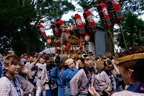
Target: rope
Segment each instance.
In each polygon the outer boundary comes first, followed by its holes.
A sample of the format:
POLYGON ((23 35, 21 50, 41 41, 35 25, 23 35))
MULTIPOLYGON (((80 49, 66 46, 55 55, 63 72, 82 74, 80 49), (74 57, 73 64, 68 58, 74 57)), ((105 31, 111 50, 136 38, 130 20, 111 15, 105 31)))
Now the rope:
POLYGON ((50 55, 52 55, 52 52, 51 52, 49 44, 47 44, 47 46, 50 52, 50 55))
POLYGON ((109 29, 108 32, 109 33, 112 40, 115 52, 116 52, 116 50, 113 37, 111 32, 110 31, 109 29))
POLYGON ((125 45, 126 49, 128 49, 127 46, 125 38, 121 25, 121 23, 118 23, 120 27, 120 29, 122 33, 125 45))

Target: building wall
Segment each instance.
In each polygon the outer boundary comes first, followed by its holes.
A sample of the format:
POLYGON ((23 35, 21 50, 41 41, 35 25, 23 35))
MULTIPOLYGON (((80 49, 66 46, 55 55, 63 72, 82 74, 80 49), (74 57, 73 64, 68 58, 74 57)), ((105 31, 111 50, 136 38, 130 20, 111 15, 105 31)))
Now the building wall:
POLYGON ((105 47, 105 31, 103 30, 97 29, 97 32, 95 34, 95 44, 96 50, 95 48, 96 52, 96 55, 97 57, 100 52, 101 49, 101 52, 103 56, 106 54, 105 47), (100 51, 99 48, 99 47, 100 47, 100 51), (98 44, 97 43, 98 41, 98 44), (98 45, 99 44, 99 46, 98 45))

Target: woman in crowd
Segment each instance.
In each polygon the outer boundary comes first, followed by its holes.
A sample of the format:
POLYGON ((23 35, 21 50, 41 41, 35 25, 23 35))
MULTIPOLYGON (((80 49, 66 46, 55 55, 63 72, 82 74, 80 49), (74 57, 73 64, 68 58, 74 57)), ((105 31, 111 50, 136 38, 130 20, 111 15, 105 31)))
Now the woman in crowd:
MULTIPOLYGON (((126 85, 130 85, 129 86, 126 90, 112 94, 112 96, 144 96, 144 47, 135 47, 131 49, 125 51, 119 55, 120 58, 118 59, 119 63, 118 62, 119 70, 119 71, 126 85)), ((93 87, 91 87, 89 88, 89 92, 90 92, 92 96, 99 96, 96 91, 95 91, 93 87)))
POLYGON ((55 57, 54 63, 55 61, 55 65, 56 63, 57 65, 53 70, 51 74, 51 83, 53 83, 57 82, 58 86, 58 96, 65 96, 64 91, 65 93, 64 85, 65 87, 65 81, 64 76, 63 76, 66 70, 66 69, 63 65, 61 57, 58 55, 55 57))
POLYGON ((45 90, 46 89, 44 85, 46 81, 47 83, 48 80, 47 73, 45 61, 45 58, 41 57, 39 58, 39 62, 37 66, 38 67, 37 74, 36 84, 37 86, 36 96, 40 96, 42 91, 43 91, 43 95, 45 96, 46 95, 45 90))
POLYGON ((6 71, 5 75, 1 78, 0 79, 0 96, 23 96, 25 94, 33 92, 34 87, 31 83, 21 76, 18 75, 18 74, 20 71, 25 74, 26 74, 26 75, 28 79, 32 79, 32 77, 29 73, 28 69, 24 66, 21 66, 20 62, 20 58, 13 54, 10 54, 6 56, 4 60, 5 67, 6 71))
POLYGON ((53 58, 48 58, 50 59, 46 59, 46 65, 48 66, 46 66, 48 78, 49 81, 45 82, 45 86, 47 86, 47 89, 44 91, 46 91, 46 95, 49 96, 55 96, 57 92, 56 88, 57 90, 57 84, 55 83, 51 83, 51 80, 50 76, 53 69, 53 65, 51 61, 49 60, 53 58))
POLYGON ((99 78, 99 83, 100 81, 99 86, 100 88, 103 93, 103 95, 114 93, 116 89, 116 79, 115 79, 117 75, 118 74, 120 73, 116 73, 115 68, 112 63, 110 59, 107 58, 104 62, 104 70, 100 73, 99 78))
POLYGON ((78 61, 76 64, 75 64, 73 60, 74 59, 67 59, 65 62, 65 63, 68 67, 68 68, 64 74, 64 76, 66 80, 65 94, 67 96, 72 96, 71 93, 70 84, 69 83, 70 81, 78 71, 79 63, 78 61))
POLYGON ((82 61, 84 64, 84 68, 78 71, 76 75, 71 79, 70 84, 71 91, 72 95, 84 96, 88 96, 90 95, 88 91, 89 86, 92 86, 97 87, 95 86, 96 82, 95 73, 93 66, 93 62, 90 58, 90 56, 85 54, 85 55, 82 56, 82 61))

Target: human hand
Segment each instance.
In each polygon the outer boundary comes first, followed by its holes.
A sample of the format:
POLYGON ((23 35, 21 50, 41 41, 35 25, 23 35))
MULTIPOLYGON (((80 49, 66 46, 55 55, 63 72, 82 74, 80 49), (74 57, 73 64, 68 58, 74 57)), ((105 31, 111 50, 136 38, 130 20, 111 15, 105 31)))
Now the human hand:
POLYGON ((76 65, 79 65, 81 61, 82 60, 77 60, 76 63, 76 65))
POLYGON ((96 89, 92 86, 89 86, 88 90, 92 96, 101 96, 94 90, 96 89))
POLYGON ((23 67, 22 65, 21 71, 22 73, 27 74, 29 71, 25 65, 23 67))
POLYGON ((42 85, 42 90, 45 91, 45 87, 46 86, 42 85))

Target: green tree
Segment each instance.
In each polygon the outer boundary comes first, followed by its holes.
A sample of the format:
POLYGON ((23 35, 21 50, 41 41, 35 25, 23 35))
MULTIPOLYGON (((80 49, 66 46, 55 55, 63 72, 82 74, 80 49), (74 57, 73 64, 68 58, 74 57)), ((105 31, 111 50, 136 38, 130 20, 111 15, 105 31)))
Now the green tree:
MULTIPOLYGON (((61 18, 62 15, 70 10, 74 10, 74 5, 73 5, 67 0, 55 0, 57 1, 51 0, 8 0, 1 0, 0 3, 0 20, 1 24, 0 29, 1 29, 0 36, 0 52, 5 52, 11 48, 15 51, 15 53, 19 55, 26 52, 30 54, 31 54, 35 51, 39 52, 39 51, 44 49, 44 42, 40 40, 40 36, 38 32, 37 25, 37 24, 45 22, 45 20, 52 22, 56 21, 57 18, 61 18)), ((48 25, 51 26, 51 23, 48 25)))
MULTIPOLYGON (((144 32, 144 20, 143 22, 140 18, 139 20, 136 15, 131 13, 128 13, 127 15, 126 13, 123 19, 123 23, 122 23, 124 35, 125 35, 126 41, 128 48, 133 47, 131 46, 144 45, 144 38, 143 40, 142 35, 144 32)), ((125 42, 120 42, 118 41, 123 41, 122 34, 120 31, 117 37, 117 41, 118 45, 122 47, 123 48, 125 48, 124 43, 125 42)))

